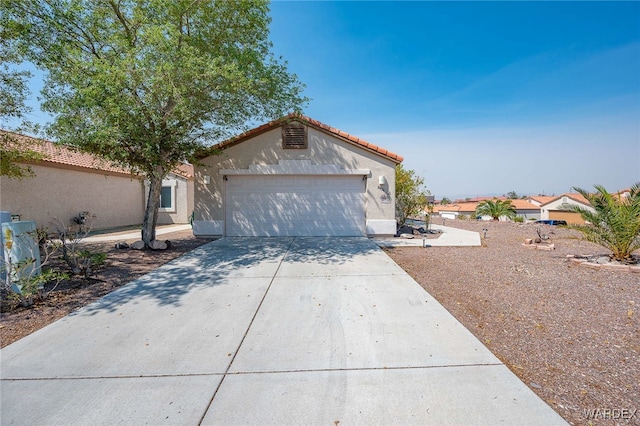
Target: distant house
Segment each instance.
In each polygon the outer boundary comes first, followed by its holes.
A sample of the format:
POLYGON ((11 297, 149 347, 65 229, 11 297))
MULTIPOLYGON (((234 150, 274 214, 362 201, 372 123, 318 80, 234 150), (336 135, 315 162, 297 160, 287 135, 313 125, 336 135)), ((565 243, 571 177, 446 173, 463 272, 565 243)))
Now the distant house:
POLYGON ((479 202, 458 202, 445 205, 440 205, 434 206, 433 211, 434 214, 439 214, 441 218, 448 219, 457 219, 463 216, 475 218, 475 210, 479 202))
POLYGON ((401 156, 303 115, 292 114, 256 128, 214 147, 200 158, 195 170, 196 176, 194 226, 194 235, 257 236, 347 236, 392 235, 396 232, 395 209, 395 166, 403 160, 401 156))
MULTIPOLYGON (((96 216, 92 221, 92 227, 97 230, 142 224, 146 199, 146 187, 143 178, 125 169, 115 166, 90 154, 77 152, 69 148, 44 140, 38 140, 24 135, 12 134, 19 142, 45 155, 45 159, 29 165, 36 176, 19 180, 0 176, 0 209, 9 212, 23 220, 34 220, 39 227, 47 227, 58 221, 68 224, 71 219, 84 211, 96 216)), ((193 206, 193 170, 191 165, 184 165, 168 176, 163 185, 158 223, 188 223, 193 206)))
POLYGON ((513 199, 510 200, 516 211, 516 215, 523 217, 525 221, 530 220, 537 220, 541 218, 541 210, 539 206, 526 199, 513 199))
POLYGON ((594 211, 588 200, 578 193, 566 193, 547 201, 540 206, 541 210, 541 219, 549 219, 564 220, 569 224, 584 224, 585 222, 579 213, 571 211, 571 206, 578 206, 591 211, 594 211))
MULTIPOLYGON (((475 211, 480 202, 488 200, 493 200, 493 198, 484 197, 476 197, 479 201, 459 202, 446 205, 440 205, 434 206, 433 210, 434 214, 439 214, 441 218, 450 219, 457 219, 463 216, 470 218, 476 219, 475 211)), ((509 200, 515 208, 517 215, 522 217, 526 220, 540 219, 541 213, 540 207, 526 200, 520 199, 509 200)), ((492 218, 488 216, 483 216, 481 220, 491 220, 492 218)), ((502 198, 502 200, 506 200, 506 198, 502 198)))

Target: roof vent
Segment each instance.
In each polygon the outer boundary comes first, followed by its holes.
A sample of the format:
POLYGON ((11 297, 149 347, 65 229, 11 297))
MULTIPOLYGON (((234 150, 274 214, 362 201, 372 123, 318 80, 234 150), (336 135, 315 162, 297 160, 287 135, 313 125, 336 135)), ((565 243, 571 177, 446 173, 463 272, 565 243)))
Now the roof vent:
POLYGON ((300 123, 290 123, 282 126, 282 141, 283 149, 305 149, 308 147, 307 138, 307 127, 300 123))

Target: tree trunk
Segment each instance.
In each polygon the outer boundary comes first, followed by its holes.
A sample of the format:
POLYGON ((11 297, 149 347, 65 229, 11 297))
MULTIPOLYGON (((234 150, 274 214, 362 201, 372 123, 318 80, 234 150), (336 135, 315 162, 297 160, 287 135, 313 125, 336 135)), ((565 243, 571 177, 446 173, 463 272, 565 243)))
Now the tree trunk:
POLYGON ((149 243, 156 239, 155 230, 157 221, 159 205, 160 205, 160 196, 162 185, 162 177, 154 176, 149 176, 149 191, 145 211, 142 227, 142 240, 147 248, 149 247, 149 243))

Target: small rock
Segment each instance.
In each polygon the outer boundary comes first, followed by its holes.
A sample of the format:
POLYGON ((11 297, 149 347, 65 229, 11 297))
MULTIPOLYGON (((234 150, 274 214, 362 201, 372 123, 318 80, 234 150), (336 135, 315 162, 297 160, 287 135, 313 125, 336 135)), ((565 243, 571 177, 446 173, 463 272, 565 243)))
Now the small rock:
POLYGON ((400 236, 401 238, 412 239, 414 238, 414 235, 413 234, 403 233, 400 236))
POLYGON ((608 256, 600 256, 602 257, 598 257, 595 261, 595 263, 601 264, 605 264, 609 263, 610 260, 608 256))
POLYGON ((154 240, 149 243, 149 248, 153 250, 165 250, 167 249, 167 245, 165 242, 156 240, 154 240))
POLYGON ((167 247, 167 249, 170 249, 172 246, 172 244, 170 240, 166 240, 164 241, 167 247))
POLYGON ((135 242, 130 245, 130 248, 136 250, 143 250, 145 247, 145 245, 143 241, 140 240, 135 242))
POLYGON ((119 242, 115 244, 115 248, 118 249, 129 249, 130 247, 128 243, 124 242, 119 242))
POLYGON ((531 239, 525 239, 525 244, 532 244, 533 240, 531 239))
POLYGON ((530 386, 533 388, 538 389, 542 389, 542 386, 534 382, 530 382, 530 386))

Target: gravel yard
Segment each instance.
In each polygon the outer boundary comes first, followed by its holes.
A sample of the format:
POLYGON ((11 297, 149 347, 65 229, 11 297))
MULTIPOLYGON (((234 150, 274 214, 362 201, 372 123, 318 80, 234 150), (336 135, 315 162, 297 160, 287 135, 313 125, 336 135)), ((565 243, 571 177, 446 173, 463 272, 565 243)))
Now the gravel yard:
POLYGON ((540 225, 507 223, 447 220, 445 225, 486 233, 482 247, 408 247, 384 249, 390 256, 462 323, 535 392, 571 424, 640 424, 640 273, 596 270, 575 264, 567 259, 567 255, 586 255, 607 254, 606 249, 582 240, 578 232, 543 225, 542 234, 550 234, 550 242, 556 246, 554 251, 533 250, 522 245, 526 238, 537 238, 536 229, 540 225))

